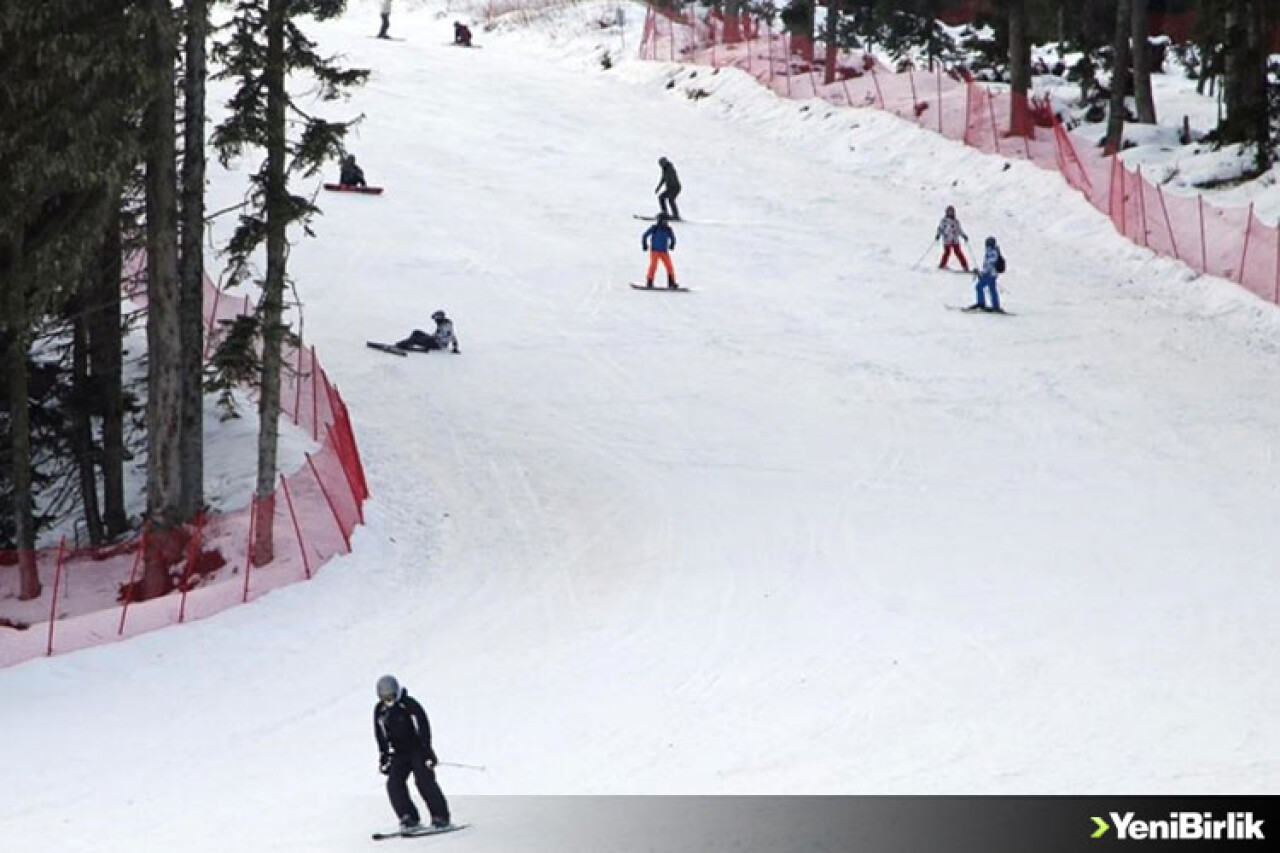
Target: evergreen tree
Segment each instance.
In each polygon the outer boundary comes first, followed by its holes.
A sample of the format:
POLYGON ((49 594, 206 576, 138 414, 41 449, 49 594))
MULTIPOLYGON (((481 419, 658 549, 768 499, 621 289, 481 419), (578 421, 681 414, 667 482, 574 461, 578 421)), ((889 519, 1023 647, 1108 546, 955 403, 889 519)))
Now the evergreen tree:
POLYGON ((49 0, 36 4, 7 4, 0 18, 0 149, 0 180, 7 197, 0 209, 0 284, 4 290, 0 334, 7 408, 10 483, 7 515, 14 545, 21 553, 19 598, 37 597, 41 590, 32 552, 36 544, 28 357, 36 323, 59 299, 77 288, 85 263, 95 253, 113 194, 134 159, 137 139, 129 120, 138 103, 142 70, 138 64, 138 4, 119 0, 49 0))
MULTIPOLYGON (((321 57, 294 21, 304 15, 320 20, 340 15, 346 0, 237 0, 227 42, 215 47, 214 58, 224 66, 219 76, 240 81, 230 104, 232 114, 214 131, 213 142, 224 162, 243 154, 249 146, 265 149, 266 159, 251 180, 249 195, 253 210, 243 215, 229 247, 231 281, 239 282, 250 276, 249 259, 252 252, 265 245, 266 261, 255 327, 261 344, 257 489, 258 511, 252 558, 261 565, 273 557, 272 525, 282 370, 282 345, 288 333, 283 311, 287 274, 288 229, 305 223, 318 211, 312 201, 289 192, 289 175, 311 176, 342 151, 342 141, 351 123, 333 122, 305 113, 286 90, 286 79, 291 72, 305 72, 320 83, 320 97, 331 101, 367 78, 368 71, 341 69, 332 58, 321 57), (291 112, 303 127, 297 137, 290 137, 286 118, 291 112)), ((251 355, 242 352, 237 358, 223 353, 218 362, 242 364, 251 355)), ((245 341, 245 335, 236 335, 221 345, 245 341)))

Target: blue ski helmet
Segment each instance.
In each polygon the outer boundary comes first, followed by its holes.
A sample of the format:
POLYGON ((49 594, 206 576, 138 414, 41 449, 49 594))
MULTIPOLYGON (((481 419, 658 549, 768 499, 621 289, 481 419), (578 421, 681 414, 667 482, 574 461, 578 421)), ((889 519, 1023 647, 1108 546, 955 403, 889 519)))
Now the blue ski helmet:
POLYGON ((394 676, 388 674, 381 677, 378 681, 376 687, 376 691, 379 699, 388 705, 396 701, 399 697, 401 692, 401 688, 397 680, 394 676))

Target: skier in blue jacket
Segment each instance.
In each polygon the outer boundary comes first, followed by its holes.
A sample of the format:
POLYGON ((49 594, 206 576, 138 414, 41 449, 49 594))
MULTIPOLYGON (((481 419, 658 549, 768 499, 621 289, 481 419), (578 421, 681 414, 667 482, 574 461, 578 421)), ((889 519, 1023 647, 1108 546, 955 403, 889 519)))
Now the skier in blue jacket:
POLYGON ((645 231, 642 237, 642 251, 650 252, 650 261, 646 276, 646 287, 652 288, 654 276, 658 265, 661 261, 665 269, 667 278, 667 286, 672 289, 677 289, 678 285, 669 252, 676 247, 676 237, 668 222, 669 217, 664 212, 657 215, 655 224, 645 231))
POLYGON ((995 237, 990 235, 985 241, 985 252, 981 272, 975 274, 977 278, 975 288, 977 301, 965 310, 980 310, 1000 313, 1004 313, 1000 305, 997 283, 998 275, 1004 271, 1005 263, 995 237), (985 293, 989 291, 991 305, 986 304, 985 293))

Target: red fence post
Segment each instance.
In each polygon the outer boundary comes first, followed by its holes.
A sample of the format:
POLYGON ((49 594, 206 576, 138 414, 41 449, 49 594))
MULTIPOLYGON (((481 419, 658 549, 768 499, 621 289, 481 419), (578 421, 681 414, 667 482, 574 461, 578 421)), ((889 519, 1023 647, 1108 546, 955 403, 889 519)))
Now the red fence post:
POLYGON ((774 82, 775 76, 773 52, 773 35, 772 28, 770 25, 767 31, 768 64, 770 85, 774 82))
POLYGON ((1280 304, 1280 224, 1275 228, 1276 240, 1276 267, 1273 303, 1280 304))
POLYGON ((1162 210, 1174 252, 1175 258, 1182 260, 1177 246, 1176 237, 1171 225, 1171 221, 1169 216, 1161 187, 1158 183, 1156 187, 1158 198, 1161 204, 1162 210))
POLYGON ((53 590, 52 589, 46 656, 52 656, 56 619, 56 608, 57 594, 60 586, 65 548, 65 535, 60 541, 57 557, 53 590))
POLYGON ((988 108, 993 136, 993 142, 997 154, 1002 154, 999 141, 999 135, 998 126, 994 110, 994 94, 986 90, 984 93, 987 99, 988 108))
POLYGON ((1237 276, 1237 282, 1242 285, 1244 284, 1244 274, 1252 227, 1251 228, 1254 217, 1254 204, 1252 201, 1246 219, 1246 226, 1243 249, 1239 268, 1237 276))
POLYGON ((301 395, 302 389, 302 367, 303 347, 299 345, 296 349, 297 355, 295 369, 295 405, 292 419, 295 425, 299 425, 301 395))
POLYGON ((937 88, 937 95, 936 110, 938 118, 938 134, 944 135, 942 112, 942 75, 941 64, 935 65, 937 88))
POLYGON ((786 65, 786 74, 787 96, 792 98, 792 87, 791 83, 792 71, 791 60, 793 47, 790 34, 785 33, 782 35, 784 55, 784 61, 786 65))
POLYGON ((318 387, 318 375, 319 371, 316 358, 314 345, 310 348, 311 352, 312 398, 313 396, 312 415, 312 425, 313 441, 318 441, 318 395, 317 391, 318 387))
POLYGON ((324 496, 333 516, 347 548, 348 553, 351 551, 350 540, 341 522, 341 519, 326 487, 315 466, 311 454, 306 454, 307 463, 316 479, 324 496))
POLYGON ((246 553, 245 579, 242 599, 242 603, 248 602, 250 583, 250 577, 253 565, 253 546, 256 529, 257 507, 256 491, 251 500, 249 509, 250 515, 246 553))
POLYGON ((204 522, 204 515, 199 515, 197 519, 188 550, 187 561, 181 581, 181 596, 179 618, 179 624, 185 623, 185 612, 190 579, 195 563, 199 556, 199 550, 204 522))
POLYGON ((1136 174, 1137 188, 1139 199, 1139 206, 1143 232, 1142 233, 1144 247, 1149 248, 1148 230, 1145 206, 1145 195, 1144 190, 1145 182, 1142 176, 1141 165, 1139 165, 1136 174))
POLYGON ((1206 233, 1204 219, 1204 203, 1202 195, 1197 195, 1198 202, 1199 224, 1201 243, 1201 253, 1202 267, 1201 272, 1206 274, 1208 273, 1207 258, 1206 233))
POLYGON ((912 120, 918 124, 920 115, 919 106, 919 100, 914 82, 914 70, 913 66, 908 66, 908 75, 909 83, 912 95, 912 120))
POLYGON ((873 56, 872 59, 872 63, 869 69, 871 73, 878 98, 880 102, 880 109, 884 110, 887 109, 885 100, 879 83, 878 76, 876 73, 876 63, 873 56))
POLYGON ((304 566, 304 575, 307 580, 311 579, 311 574, 309 562, 303 537, 299 526, 288 486, 287 477, 282 477, 281 482, 286 500, 287 505, 298 542, 304 566))
POLYGON ((138 548, 135 554, 135 559, 131 568, 128 586, 126 588, 125 600, 122 607, 122 612, 118 630, 118 636, 123 634, 128 609, 132 599, 135 586, 136 571, 146 549, 149 525, 144 524, 138 548))

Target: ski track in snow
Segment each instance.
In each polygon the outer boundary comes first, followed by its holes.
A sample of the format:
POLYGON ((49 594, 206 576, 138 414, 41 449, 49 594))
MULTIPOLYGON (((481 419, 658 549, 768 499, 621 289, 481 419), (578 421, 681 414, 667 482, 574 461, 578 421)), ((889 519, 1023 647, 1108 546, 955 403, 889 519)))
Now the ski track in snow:
MULTIPOLYGON (((1280 783, 1273 653, 1279 641, 1274 535, 1280 334, 1274 308, 1128 244, 1053 175, 969 151, 874 112, 801 109, 738 75, 624 61, 601 73, 588 26, 596 7, 563 10, 540 30, 486 33, 486 51, 451 51, 434 3, 394 15, 395 45, 370 40, 371 4, 354 2, 346 19, 313 28, 320 45, 376 69, 368 87, 326 115, 367 115, 350 144, 383 197, 324 197, 316 233, 290 254, 311 338, 351 407, 373 494, 351 556, 333 561, 315 578, 209 620, 1 672, 0 731, 0 765, 19 771, 0 812, 4 849, 78 851, 349 851, 390 820, 368 723, 376 677, 391 670, 427 705, 442 760, 486 764, 486 772, 441 769, 456 817, 476 825, 445 842, 458 851, 529 849, 516 804, 478 795, 525 793, 1266 792, 1280 783), (973 293, 969 279, 910 269, 949 202, 973 237, 997 232, 1012 264, 1002 293, 1015 318, 974 317, 942 308, 973 293), (675 262, 690 295, 647 295, 627 288, 645 270, 640 237, 661 154, 674 160, 685 183, 675 262), (362 345, 424 327, 439 306, 456 319, 462 353, 389 358, 362 345), (711 92, 696 103, 682 93, 687 83, 711 92)), ((237 202, 253 160, 211 172, 211 210, 237 202)), ((643 16, 631 6, 630 46, 643 16)))

